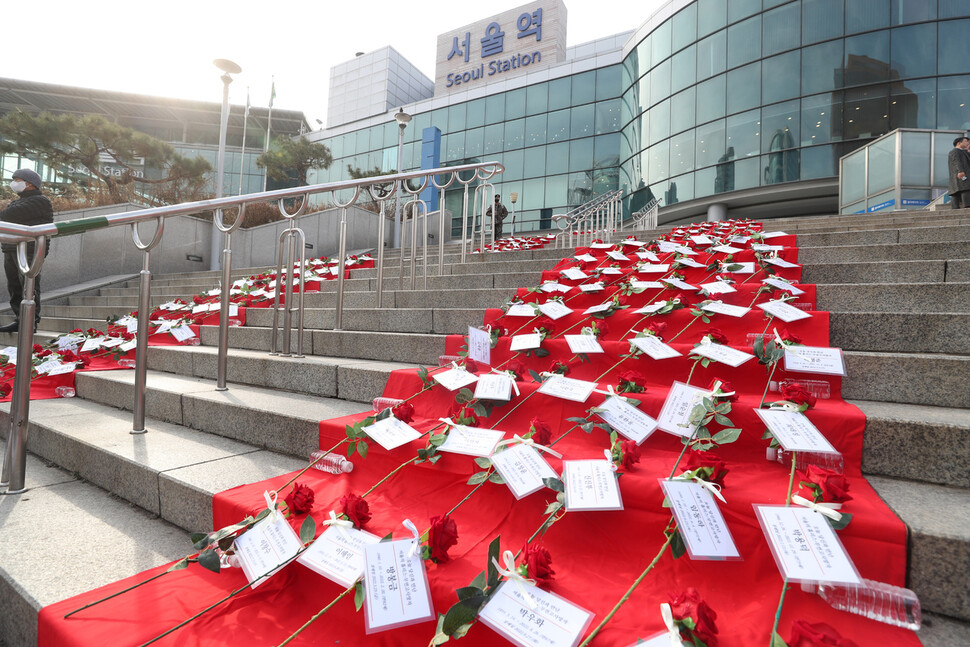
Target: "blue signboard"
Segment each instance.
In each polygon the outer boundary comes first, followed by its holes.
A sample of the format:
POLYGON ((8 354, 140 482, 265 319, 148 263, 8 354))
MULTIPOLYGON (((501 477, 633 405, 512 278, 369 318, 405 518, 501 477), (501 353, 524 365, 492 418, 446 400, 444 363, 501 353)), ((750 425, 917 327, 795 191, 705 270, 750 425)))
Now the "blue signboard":
POLYGON ((867 209, 867 212, 873 212, 885 209, 894 205, 895 205, 895 200, 889 200, 876 205, 872 206, 867 209))

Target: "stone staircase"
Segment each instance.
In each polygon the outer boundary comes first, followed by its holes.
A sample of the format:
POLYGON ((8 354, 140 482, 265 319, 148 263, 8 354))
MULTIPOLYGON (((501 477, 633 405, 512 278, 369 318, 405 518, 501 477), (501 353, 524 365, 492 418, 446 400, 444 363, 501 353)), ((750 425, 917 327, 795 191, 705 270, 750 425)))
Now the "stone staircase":
MULTIPOLYGON (((569 252, 551 249, 472 256, 462 265, 451 248, 441 277, 432 263, 426 289, 402 289, 394 255, 388 254, 383 310, 376 309, 376 270, 355 270, 346 287, 342 330, 334 331, 335 284, 306 295, 307 317, 302 359, 269 356, 271 311, 249 309, 247 325, 230 329, 229 391, 215 392, 217 328, 204 326, 199 347, 150 347, 148 359, 147 435, 130 436, 134 371, 111 371, 80 374, 75 400, 32 401, 26 493, 0 499, 0 641, 11 647, 36 643, 36 612, 43 606, 187 554, 192 549, 186 532, 210 529, 213 493, 305 466, 305 457, 316 447, 318 420, 368 410, 393 369, 436 364, 446 336, 482 322, 482 308, 499 306, 516 287, 537 284, 541 271, 569 252)), ((910 585, 920 596, 927 619, 919 635, 927 647, 970 643, 970 472, 961 468, 970 461, 970 330, 961 318, 970 314, 970 215, 955 218, 946 212, 894 214, 772 220, 765 227, 798 234, 805 282, 818 284, 819 309, 832 311, 832 344, 844 348, 848 371, 842 393, 868 415, 863 468, 876 489, 910 528, 910 585)), ((137 281, 45 304, 40 336, 103 325, 104 317, 137 309, 137 281)), ((160 276, 152 282, 155 304, 214 288, 220 278, 214 272, 160 276)), ((5 429, 10 405, 1 405, 0 429, 5 429)), ((259 270, 245 269, 233 273, 245 277, 259 270)))

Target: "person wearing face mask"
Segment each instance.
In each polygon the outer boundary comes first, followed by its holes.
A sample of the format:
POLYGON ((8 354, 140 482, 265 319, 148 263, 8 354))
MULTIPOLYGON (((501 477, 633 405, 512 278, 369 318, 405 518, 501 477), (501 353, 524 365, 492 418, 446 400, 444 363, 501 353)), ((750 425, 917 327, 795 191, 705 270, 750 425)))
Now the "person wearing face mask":
POLYGON ((508 210, 500 201, 501 195, 496 195, 494 199, 494 204, 486 210, 486 217, 494 216, 494 240, 497 241, 503 237, 503 222, 508 215, 508 210))
MULTIPOLYGON (((13 173, 9 188, 19 195, 8 207, 0 211, 0 221, 10 222, 22 225, 35 225, 53 222, 53 210, 50 200, 40 192, 42 181, 38 173, 30 169, 19 169, 13 173)), ((25 278, 19 268, 16 243, 1 243, 10 305, 16 319, 11 323, 0 327, 0 332, 15 332, 19 330, 20 304, 24 297, 24 286, 25 278)), ((36 304, 34 327, 35 331, 40 318, 41 297, 40 288, 40 275, 34 278, 34 300, 36 304)), ((27 247, 28 259, 32 260, 35 249, 35 243, 29 243, 27 247)))

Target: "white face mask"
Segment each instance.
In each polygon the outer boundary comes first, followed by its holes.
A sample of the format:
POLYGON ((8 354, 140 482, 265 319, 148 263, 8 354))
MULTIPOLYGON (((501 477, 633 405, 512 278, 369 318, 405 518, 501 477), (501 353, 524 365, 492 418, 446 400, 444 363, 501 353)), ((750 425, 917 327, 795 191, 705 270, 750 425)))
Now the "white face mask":
POLYGON ((16 193, 22 193, 26 188, 26 182, 19 180, 14 179, 10 183, 10 189, 16 193))

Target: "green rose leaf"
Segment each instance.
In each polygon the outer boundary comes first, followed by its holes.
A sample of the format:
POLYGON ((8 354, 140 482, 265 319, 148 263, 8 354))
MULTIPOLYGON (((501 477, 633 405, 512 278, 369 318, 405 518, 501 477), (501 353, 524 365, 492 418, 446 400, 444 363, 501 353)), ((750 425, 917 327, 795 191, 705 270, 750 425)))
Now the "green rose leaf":
POLYGON ((307 515, 301 526, 299 536, 301 542, 305 545, 312 541, 316 534, 316 523, 314 519, 311 515, 307 515))
POLYGON ((355 590, 354 597, 354 602, 356 610, 360 611, 363 605, 364 599, 364 589, 362 581, 357 581, 354 586, 355 590))
POLYGON ((216 574, 220 573, 220 559, 218 554, 213 549, 208 549, 199 554, 198 561, 200 565, 216 574))
POLYGON ((730 429, 725 429, 713 436, 712 440, 717 443, 722 445, 734 442, 739 438, 742 430, 739 428, 728 428, 730 429))

